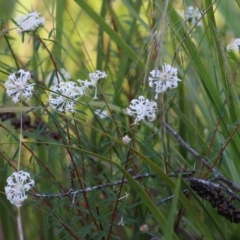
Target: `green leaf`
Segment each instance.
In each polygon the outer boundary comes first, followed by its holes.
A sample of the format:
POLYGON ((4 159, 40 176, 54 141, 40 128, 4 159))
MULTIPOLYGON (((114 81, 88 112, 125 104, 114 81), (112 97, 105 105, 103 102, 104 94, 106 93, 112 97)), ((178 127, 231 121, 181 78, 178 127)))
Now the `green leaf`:
MULTIPOLYGON (((101 27, 101 29, 105 31, 109 36, 124 52, 131 60, 135 61, 138 57, 136 54, 118 34, 106 23, 104 19, 95 12, 85 1, 79 0, 75 0, 75 1, 91 18, 93 20, 101 27)), ((142 62, 138 60, 137 65, 137 66, 143 69, 144 69, 144 66, 142 62)))
POLYGON ((180 189, 181 184, 181 180, 179 177, 177 180, 176 187, 175 187, 173 200, 171 206, 170 212, 168 216, 167 223, 167 225, 165 229, 164 230, 164 239, 172 239, 173 230, 174 228, 174 224, 175 216, 177 208, 178 200, 180 189))

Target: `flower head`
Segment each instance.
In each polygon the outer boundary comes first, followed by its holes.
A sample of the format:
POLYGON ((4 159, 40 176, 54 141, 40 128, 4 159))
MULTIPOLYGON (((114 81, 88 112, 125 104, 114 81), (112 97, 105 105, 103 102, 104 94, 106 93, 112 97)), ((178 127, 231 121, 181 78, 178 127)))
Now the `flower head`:
POLYGON ((202 25, 201 21, 198 20, 202 17, 201 13, 198 8, 194 8, 193 6, 189 6, 189 8, 188 6, 185 12, 185 17, 186 21, 188 21, 193 25, 195 25, 197 22, 197 26, 201 26, 202 25))
POLYGON ((49 98, 49 103, 52 108, 61 112, 66 111, 72 112, 76 111, 74 109, 75 101, 77 101, 83 94, 83 93, 79 87, 75 82, 70 81, 68 82, 60 82, 60 84, 58 85, 53 86, 51 89, 52 93, 51 91, 49 98))
POLYGON ((240 48, 240 38, 236 39, 235 38, 234 42, 228 45, 227 46, 227 51, 234 50, 239 50, 240 48))
POLYGON ((124 144, 128 144, 132 139, 128 137, 130 136, 126 135, 123 137, 122 136, 122 140, 124 144))
POLYGON ((79 78, 78 82, 79 82, 83 92, 85 93, 87 89, 91 86, 96 89, 95 90, 94 99, 97 99, 97 84, 99 80, 103 78, 107 78, 108 75, 104 72, 102 72, 98 70, 95 71, 97 72, 91 73, 89 75, 90 81, 86 80, 80 80, 79 78))
POLYGON ((177 68, 175 68, 168 64, 164 63, 164 64, 162 67, 162 71, 156 70, 152 70, 150 73, 151 77, 148 78, 150 87, 155 87, 155 90, 156 94, 155 99, 159 98, 158 97, 158 94, 164 92, 169 88, 172 89, 172 88, 176 88, 178 85, 178 81, 182 81, 177 77, 177 68))
POLYGON ((30 178, 30 174, 26 172, 22 171, 18 171, 20 172, 14 172, 11 176, 7 178, 7 186, 5 187, 5 191, 7 198, 10 202, 18 207, 20 207, 25 200, 27 199, 27 195, 24 193, 29 190, 33 187, 35 183, 33 179, 30 178))
POLYGON ((46 85, 49 85, 51 79, 51 85, 55 85, 65 80, 67 80, 71 79, 71 75, 63 68, 61 68, 58 72, 57 70, 57 75, 55 71, 53 71, 46 77, 45 81, 46 85))
POLYGON ((34 31, 39 28, 39 27, 44 25, 45 21, 45 18, 42 17, 41 18, 39 13, 35 11, 35 12, 30 13, 23 16, 18 19, 17 24, 17 25, 19 29, 19 33, 34 31))
POLYGON ((144 98, 143 96, 139 96, 138 99, 133 99, 130 103, 129 107, 126 110, 126 114, 132 116, 136 116, 134 124, 136 124, 140 121, 145 119, 146 118, 150 121, 154 121, 156 117, 157 105, 157 103, 153 101, 149 101, 149 100, 144 98))
POLYGON ((96 116, 97 115, 100 119, 103 119, 107 117, 108 116, 108 112, 105 110, 101 111, 103 110, 97 110, 94 112, 96 116))
POLYGON ((22 98, 26 98, 24 99, 29 100, 32 96, 34 88, 34 84, 30 84, 26 83, 31 79, 31 76, 30 71, 29 73, 21 69, 17 72, 9 75, 8 79, 5 83, 5 86, 7 95, 11 97, 14 103, 18 102, 22 98))

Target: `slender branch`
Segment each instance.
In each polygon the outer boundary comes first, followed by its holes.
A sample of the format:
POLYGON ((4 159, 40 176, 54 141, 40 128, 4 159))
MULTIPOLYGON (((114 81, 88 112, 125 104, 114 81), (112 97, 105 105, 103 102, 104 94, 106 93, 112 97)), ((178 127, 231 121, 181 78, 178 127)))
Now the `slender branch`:
MULTIPOLYGON (((91 187, 88 187, 84 189, 73 191, 71 188, 68 192, 64 193, 52 194, 46 194, 32 193, 30 194, 41 199, 43 198, 47 199, 54 198, 61 198, 69 196, 73 197, 74 200, 76 197, 78 195, 89 192, 94 191, 100 189, 109 187, 122 184, 122 183, 126 183, 128 182, 125 178, 124 180, 120 180, 110 183, 108 183, 91 187)), ((155 174, 151 174, 145 173, 146 174, 142 174, 135 176, 132 177, 136 180, 144 178, 152 177, 153 178, 157 176, 155 174)), ((72 202, 73 204, 75 200, 72 202)))
MULTIPOLYGON (((78 195, 105 188, 123 184, 124 183, 128 183, 128 182, 125 178, 124 180, 120 180, 110 183, 103 184, 94 186, 92 187, 88 187, 84 189, 73 191, 71 188, 68 192, 55 194, 50 194, 30 193, 30 194, 38 198, 44 199, 59 198, 68 197, 72 197, 72 202, 71 207, 75 206, 75 202, 77 195, 78 195)), ((210 181, 217 180, 221 181, 232 187, 235 191, 240 191, 239 186, 226 179, 223 176, 219 175, 218 176, 214 178, 209 181, 201 179, 188 177, 183 178, 187 181, 204 184, 205 185, 216 189, 220 189, 227 193, 229 195, 233 197, 237 200, 240 201, 240 196, 239 196, 232 191, 232 190, 220 183, 214 183, 210 181)), ((157 176, 154 174, 144 173, 146 174, 141 174, 134 176, 133 175, 133 179, 138 180, 143 178, 147 178, 149 177, 154 178, 157 176)), ((173 198, 175 196, 173 195, 163 199, 157 203, 155 204, 158 206, 163 203, 173 198)), ((190 190, 186 189, 182 193, 186 193, 190 190)))
POLYGON ((207 163, 206 159, 202 157, 193 149, 181 138, 179 134, 172 129, 167 123, 163 122, 162 123, 163 125, 169 133, 175 137, 182 146, 186 149, 196 158, 208 169, 211 169, 212 172, 216 174, 217 173, 216 169, 212 167, 212 166, 207 163))
POLYGON ((218 180, 226 184, 235 191, 240 192, 240 186, 229 180, 223 176, 219 174, 217 175, 216 175, 214 179, 217 180, 218 180))
POLYGON ((17 58, 14 52, 10 43, 7 35, 6 34, 5 32, 3 35, 6 42, 11 53, 14 60, 15 64, 18 70, 19 68, 20 70, 20 66, 19 66, 17 58))
POLYGON ((36 39, 37 40, 41 43, 48 53, 50 58, 52 62, 54 67, 55 73, 57 80, 57 81, 59 85, 60 81, 57 68, 57 63, 54 59, 54 57, 50 50, 49 50, 47 46, 43 40, 38 34, 37 31, 35 36, 34 36, 36 39))
POLYGON ((217 170, 212 166, 208 164, 205 158, 201 157, 199 153, 198 153, 193 149, 180 137, 178 133, 173 130, 167 123, 163 122, 162 123, 163 125, 170 134, 174 136, 179 143, 188 151, 198 160, 210 171, 214 173, 214 179, 222 182, 229 186, 229 187, 235 191, 240 192, 240 186, 234 183, 230 180, 224 177, 224 176, 217 172, 217 170))
MULTIPOLYGON (((157 203, 156 202, 156 206, 158 206, 163 203, 167 201, 172 199, 173 197, 174 199, 174 195, 172 195, 163 199, 157 203)), ((181 192, 185 194, 189 192, 189 190, 187 189, 186 189, 181 192)))

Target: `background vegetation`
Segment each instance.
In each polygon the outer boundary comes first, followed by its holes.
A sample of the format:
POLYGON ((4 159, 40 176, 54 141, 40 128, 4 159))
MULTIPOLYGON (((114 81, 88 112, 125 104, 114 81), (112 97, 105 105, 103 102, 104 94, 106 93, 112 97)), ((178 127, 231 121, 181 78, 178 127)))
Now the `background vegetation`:
MULTIPOLYGON (((236 51, 226 52, 226 46, 239 36, 240 5, 238 1, 168 1, 118 0, 86 1, 80 0, 18 1, 0 0, 1 40, 0 76, 2 103, 1 114, 5 112, 15 112, 16 118, 30 116, 30 124, 23 125, 23 135, 21 155, 21 169, 29 172, 36 183, 35 187, 29 194, 28 199, 20 209, 24 235, 24 239, 210 239, 238 239, 240 229, 237 223, 233 223, 217 213, 218 212, 205 197, 199 197, 189 186, 191 182, 179 173, 196 171, 193 177, 219 184, 225 188, 224 196, 229 197, 231 189, 236 198, 239 193, 237 188, 231 188, 231 182, 240 185, 239 168, 240 145, 239 124, 240 113, 239 102, 239 53, 236 51), (74 114, 65 114, 51 110, 48 106, 47 92, 50 86, 44 82, 49 73, 63 67, 70 73, 73 81, 88 78, 88 74, 97 70, 106 71, 109 77, 98 84, 98 100, 92 100, 94 92, 89 91, 89 95, 80 99, 74 114), (141 95, 154 100, 155 93, 148 85, 149 70, 162 66, 165 61, 178 69, 178 77, 182 80, 177 88, 161 94, 157 100, 158 106, 157 119, 153 122, 142 121, 139 125, 132 125, 134 118, 127 116, 125 110, 131 101, 141 95), (5 95, 4 83, 10 74, 21 68, 31 72, 36 86, 33 98, 28 103, 15 104, 5 95), (26 33, 23 38, 17 33, 13 20, 15 16, 37 10, 46 18, 45 27, 38 30, 38 37, 26 33), (185 20, 181 13, 190 5, 202 10, 201 26, 185 20), (72 187, 74 191, 104 184, 116 182, 121 183, 80 194, 75 197, 51 197, 51 194, 67 193, 72 187), (180 138, 175 138, 168 132, 163 123, 167 123, 190 147, 184 147, 180 138), (102 120, 93 114, 96 109, 108 110, 108 117, 102 120), (192 148, 209 163, 210 169, 203 165, 199 158, 190 153, 192 148), (127 134, 134 140, 126 146, 120 139, 127 134), (215 177, 218 173, 230 181, 229 185, 215 177), (49 198, 33 197, 34 193, 49 194, 49 198), (148 174, 136 180, 134 176, 148 174)), ((13 125, 10 118, 0 123, 1 138, 0 143, 0 239, 18 239, 19 231, 16 224, 18 215, 15 207, 8 202, 5 196, 4 189, 6 178, 16 170, 19 151, 19 128, 13 125)), ((232 199, 233 203, 238 206, 240 202, 232 199)))

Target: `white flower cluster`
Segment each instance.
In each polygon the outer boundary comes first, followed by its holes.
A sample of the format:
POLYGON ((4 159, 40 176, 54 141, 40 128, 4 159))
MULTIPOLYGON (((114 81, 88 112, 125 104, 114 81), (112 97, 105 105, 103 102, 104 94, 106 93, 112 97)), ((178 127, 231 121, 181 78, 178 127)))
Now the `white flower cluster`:
POLYGON ((31 75, 30 72, 26 71, 25 71, 21 69, 17 72, 9 75, 8 79, 5 83, 6 92, 9 97, 11 97, 13 102, 16 103, 21 99, 24 98, 27 100, 29 100, 32 96, 34 88, 34 84, 30 84, 27 82, 31 79, 31 75))
MULTIPOLYGON (((58 84, 57 78, 55 75, 52 82, 56 84, 51 87, 51 92, 49 96, 49 103, 52 108, 61 112, 66 111, 74 112, 74 106, 76 101, 82 96, 86 93, 87 89, 91 86, 95 88, 95 92, 94 99, 97 99, 96 95, 97 93, 97 83, 99 79, 107 77, 107 74, 98 70, 94 73, 89 73, 90 81, 84 80, 86 81, 78 80, 80 86, 76 83, 72 81, 64 82, 63 79, 70 79, 71 77, 69 73, 67 73, 65 69, 60 69, 58 75, 60 83, 58 84)), ((34 88, 34 84, 29 84, 28 82, 31 78, 30 72, 21 69, 17 72, 9 75, 8 79, 5 83, 5 86, 7 95, 11 97, 14 103, 17 103, 20 99, 24 98, 28 101, 32 96, 34 88)), ((50 81, 51 76, 46 80, 50 81)), ((103 113, 104 116, 108 114, 103 113)))
POLYGON ((80 86, 76 84, 77 83, 71 81, 65 82, 60 82, 60 84, 56 84, 51 88, 51 92, 49 98, 49 103, 52 108, 61 112, 66 111, 72 112, 76 111, 74 109, 76 101, 82 96, 86 94, 87 89, 91 86, 95 88, 95 92, 94 99, 97 99, 96 95, 97 93, 97 83, 99 79, 108 77, 107 76, 107 74, 98 70, 94 73, 89 73, 90 81, 76 80, 80 82, 80 86))
POLYGON ((107 78, 108 75, 104 72, 102 72, 98 70, 96 72, 92 73, 89 74, 90 81, 86 80, 76 80, 79 82, 83 92, 85 93, 86 90, 91 86, 96 89, 95 90, 94 99, 98 99, 97 96, 97 83, 100 79, 107 78))
MULTIPOLYGON (((175 68, 168 64, 164 63, 164 64, 161 71, 157 69, 151 71, 150 74, 151 75, 148 79, 149 83, 149 86, 155 88, 155 94, 156 92, 155 99, 159 98, 157 94, 165 92, 168 88, 172 89, 177 87, 178 86, 178 82, 181 81, 177 76, 177 68, 175 68)), ((153 101, 149 101, 148 99, 145 100, 143 96, 141 96, 137 99, 133 99, 130 104, 129 108, 126 109, 126 113, 131 116, 136 114, 136 118, 134 124, 138 123, 141 120, 145 119, 146 116, 150 122, 151 121, 155 120, 156 116, 157 107, 157 103, 153 101)))
POLYGON ((150 87, 155 87, 155 90, 156 94, 155 99, 159 98, 158 97, 158 94, 164 92, 169 88, 172 89, 172 88, 176 88, 178 85, 178 81, 182 81, 177 77, 177 68, 175 68, 168 64, 164 63, 164 64, 162 67, 162 71, 156 70, 152 70, 150 73, 151 77, 148 78, 150 87))
POLYGON ((190 22, 193 26, 194 25, 197 23, 197 26, 201 26, 202 25, 201 21, 198 20, 202 17, 200 10, 197 8, 192 7, 194 6, 190 6, 188 7, 187 8, 185 12, 185 17, 186 21, 190 22))
POLYGON ((138 124, 139 121, 144 120, 145 120, 146 117, 149 121, 154 121, 156 117, 157 105, 157 103, 144 98, 143 96, 139 96, 138 99, 133 99, 130 103, 129 107, 126 110, 126 114, 132 116, 136 116, 135 121, 133 124, 138 124))
POLYGON ((30 178, 30 174, 26 172, 22 171, 17 171, 19 172, 14 172, 12 175, 7 178, 7 186, 5 187, 5 191, 7 198, 10 202, 18 207, 20 207, 22 204, 27 198, 26 191, 30 190, 34 185, 35 184, 34 180, 30 178))
POLYGON ((68 82, 60 82, 59 86, 58 84, 54 86, 51 88, 51 92, 49 98, 49 103, 52 108, 61 112, 66 111, 72 112, 76 111, 74 109, 75 102, 83 95, 80 88, 75 82, 70 81, 68 82))
POLYGON ((234 40, 234 42, 230 43, 232 44, 227 45, 227 51, 234 50, 240 50, 240 38, 238 38, 234 40))
POLYGON ((45 18, 41 17, 39 13, 35 11, 35 12, 30 13, 19 18, 17 22, 17 25, 19 29, 19 33, 34 31, 39 28, 39 27, 44 25, 45 21, 45 18))

